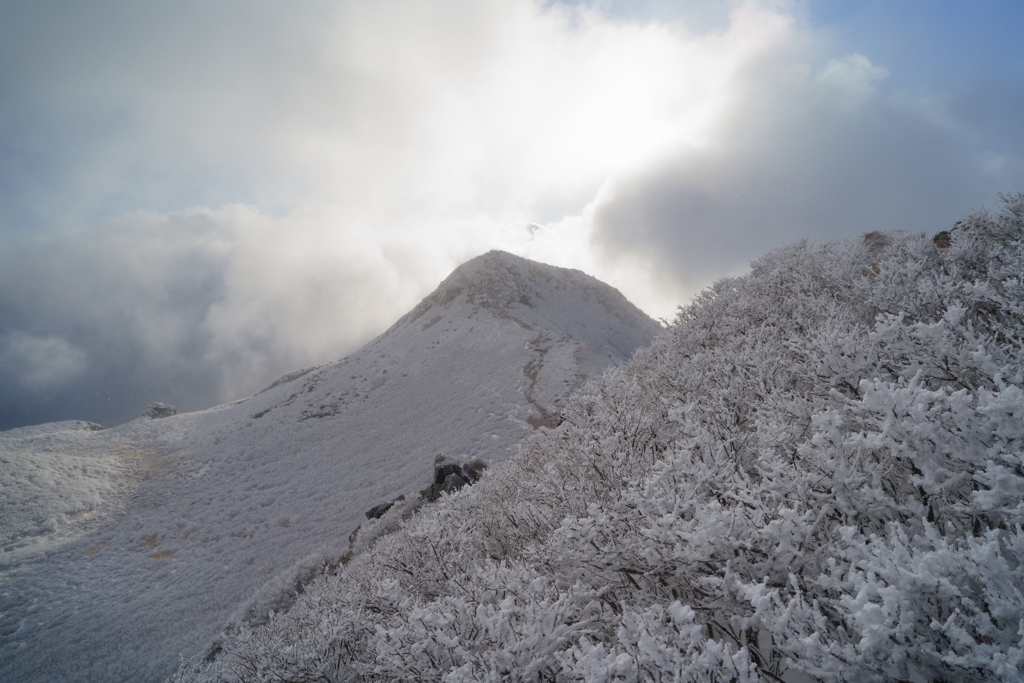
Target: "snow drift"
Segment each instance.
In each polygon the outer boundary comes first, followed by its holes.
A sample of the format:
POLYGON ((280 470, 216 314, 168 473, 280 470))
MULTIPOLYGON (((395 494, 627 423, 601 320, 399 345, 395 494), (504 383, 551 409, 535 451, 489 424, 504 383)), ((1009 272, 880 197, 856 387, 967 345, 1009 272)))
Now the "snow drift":
POLYGON ((760 258, 745 277, 722 280, 683 310, 666 335, 569 401, 558 428, 528 438, 515 457, 476 484, 421 511, 335 574, 318 577, 292 607, 261 626, 239 628, 217 651, 182 668, 178 680, 275 681, 409 680, 430 681, 893 681, 1024 681, 1024 196, 1009 197, 1000 215, 971 214, 938 240, 915 234, 893 234, 824 245, 797 244, 760 258))

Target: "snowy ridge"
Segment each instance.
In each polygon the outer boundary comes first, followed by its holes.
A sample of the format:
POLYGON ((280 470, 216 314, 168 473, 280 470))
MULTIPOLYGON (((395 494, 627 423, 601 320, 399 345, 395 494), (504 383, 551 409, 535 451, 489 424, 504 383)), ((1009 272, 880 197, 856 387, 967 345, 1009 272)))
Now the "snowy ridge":
POLYGON ((933 238, 911 233, 822 245, 799 244, 765 255, 745 277, 722 280, 681 312, 666 335, 570 399, 559 428, 535 432, 512 459, 475 485, 426 508, 333 575, 317 577, 291 608, 260 626, 239 629, 215 652, 180 669, 177 681, 655 681, 1024 681, 1024 271, 1024 195, 1016 195, 998 216, 975 213, 933 238))
MULTIPOLYGON (((253 397, 205 411, 136 421, 105 431, 42 428, 63 436, 68 458, 95 454, 89 477, 67 485, 86 494, 95 523, 58 538, 50 525, 19 527, 19 552, 0 554, 5 573, 0 589, 0 681, 159 681, 174 671, 180 654, 205 650, 229 620, 256 624, 294 599, 296 583, 344 552, 349 534, 364 518, 364 511, 401 493, 413 494, 428 483, 437 453, 463 460, 476 456, 496 465, 509 457, 520 440, 541 426, 555 424, 569 394, 598 372, 625 360, 635 348, 648 344, 661 327, 629 304, 616 291, 582 274, 492 252, 463 266, 409 316, 344 360, 287 374, 253 397), (102 477, 131 475, 116 488, 99 486, 102 477)), ((27 466, 57 467, 51 452, 10 433, 0 445, 20 439, 16 456, 27 466)), ((4 518, 34 515, 19 501, 5 503, 4 518)))
POLYGON ((395 328, 409 324, 460 297, 509 316, 528 328, 561 329, 581 343, 597 350, 603 347, 618 360, 627 360, 635 346, 634 339, 637 329, 650 329, 650 319, 612 287, 578 270, 545 266, 501 251, 492 251, 460 266, 430 295, 396 323, 395 328), (588 332, 588 324, 596 316, 608 322, 611 316, 621 324, 588 332))

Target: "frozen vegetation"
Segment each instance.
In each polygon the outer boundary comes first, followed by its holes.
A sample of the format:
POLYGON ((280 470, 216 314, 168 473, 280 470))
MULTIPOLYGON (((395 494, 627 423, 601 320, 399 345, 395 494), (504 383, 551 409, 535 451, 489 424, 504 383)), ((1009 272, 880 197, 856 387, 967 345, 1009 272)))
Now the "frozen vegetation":
MULTIPOLYGON (((238 629, 265 622, 271 610, 284 611, 306 581, 345 552, 349 535, 370 508, 405 493, 410 506, 430 479, 437 454, 462 462, 477 456, 495 466, 508 458, 525 435, 558 422, 569 394, 608 367, 626 361, 636 347, 647 346, 661 328, 610 287, 582 273, 543 265, 495 251, 460 266, 438 289, 385 333, 342 361, 291 373, 253 397, 206 411, 180 414, 160 403, 145 408, 146 416, 110 430, 75 421, 0 432, 0 682, 11 683, 89 681, 140 683, 162 681, 178 669, 179 655, 205 651, 228 623, 238 629)), ((381 527, 370 523, 360 531, 359 542, 371 542, 381 527)))
POLYGON ((403 519, 398 505, 376 521, 389 529, 344 565, 315 577, 292 605, 259 624, 235 621, 218 643, 178 671, 181 681, 858 681, 1020 681, 1024 675, 1024 196, 1013 196, 998 215, 972 214, 938 238, 901 232, 821 245, 797 244, 766 255, 743 277, 719 281, 685 309, 655 343, 577 394, 563 410, 561 426, 537 430, 504 465, 491 468, 480 481, 403 519))
POLYGON ((40 538, 63 530, 102 506, 116 491, 122 463, 115 450, 104 447, 93 453, 83 452, 78 432, 99 429, 98 425, 81 421, 67 421, 0 432, 0 509, 5 513, 0 519, 0 547, 5 552, 12 552, 40 538), (25 457, 30 452, 37 457, 25 457))

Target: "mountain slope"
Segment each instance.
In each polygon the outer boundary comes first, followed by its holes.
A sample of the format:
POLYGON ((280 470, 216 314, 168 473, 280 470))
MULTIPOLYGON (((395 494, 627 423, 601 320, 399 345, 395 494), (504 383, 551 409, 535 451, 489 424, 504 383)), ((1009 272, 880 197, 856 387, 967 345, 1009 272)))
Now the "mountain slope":
POLYGON ((661 681, 1024 681, 1024 254, 1024 195, 1016 195, 1000 215, 974 214, 932 238, 913 233, 869 234, 862 240, 782 248, 756 261, 747 276, 721 280, 682 311, 665 335, 571 399, 560 427, 531 435, 513 458, 471 488, 427 508, 358 556, 336 576, 319 576, 290 609, 265 625, 238 629, 216 655, 182 669, 182 681, 257 681, 661 681))
MULTIPOLYGON (((537 426, 555 424, 567 396, 589 377, 627 359, 635 348, 648 344, 660 328, 613 289, 580 272, 541 265, 493 251, 460 267, 432 294, 385 333, 340 362, 290 374, 249 399, 197 413, 136 421, 111 430, 63 432, 62 453, 99 452, 125 481, 117 490, 97 492, 113 503, 85 507, 92 512, 56 534, 13 541, 0 558, 0 679, 24 681, 156 681, 174 671, 179 655, 205 647, 229 618, 261 617, 247 612, 247 602, 258 591, 272 607, 326 559, 339 556, 347 537, 370 507, 400 493, 412 493, 429 480, 436 454, 500 462, 537 426)), ((0 437, 0 447, 13 458, 44 458, 43 436, 0 437)))

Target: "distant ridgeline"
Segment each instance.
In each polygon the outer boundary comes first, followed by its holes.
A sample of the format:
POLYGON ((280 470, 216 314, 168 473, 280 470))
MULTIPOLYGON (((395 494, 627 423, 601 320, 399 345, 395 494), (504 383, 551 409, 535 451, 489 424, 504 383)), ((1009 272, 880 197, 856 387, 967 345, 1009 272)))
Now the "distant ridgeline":
POLYGON ((510 461, 495 467, 475 485, 441 497, 369 544, 335 575, 316 578, 289 610, 258 627, 239 629, 215 656, 183 666, 177 680, 550 681, 1021 681, 1024 673, 1024 194, 1004 198, 1000 214, 973 213, 936 237, 902 232, 827 244, 798 243, 761 257, 744 277, 723 279, 694 299, 652 346, 576 394, 562 412, 562 425, 533 433, 510 461))

